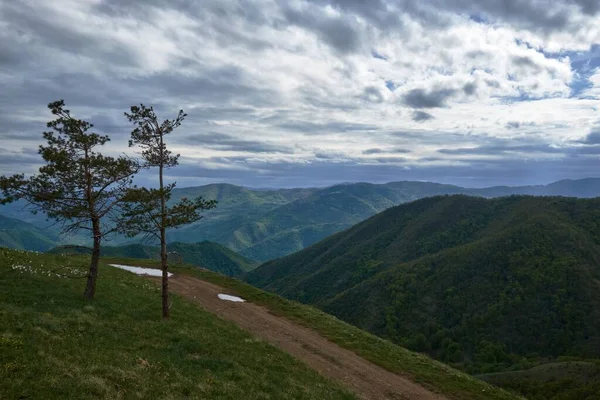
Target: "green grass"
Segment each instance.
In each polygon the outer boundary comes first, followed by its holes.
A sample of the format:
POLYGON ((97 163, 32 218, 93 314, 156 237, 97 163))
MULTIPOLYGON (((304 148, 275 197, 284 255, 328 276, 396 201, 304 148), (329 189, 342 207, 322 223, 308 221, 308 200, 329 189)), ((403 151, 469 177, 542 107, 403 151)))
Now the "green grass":
MULTIPOLYGON (((242 282, 210 271, 192 267, 179 266, 171 268, 171 271, 195 276, 228 289, 231 293, 268 308, 273 314, 283 316, 320 333, 333 342, 388 370, 407 377, 436 392, 441 393, 452 399, 495 399, 500 400, 519 399, 520 397, 451 368, 424 355, 412 352, 339 320, 332 316, 316 309, 296 302, 284 299, 276 295, 260 290, 242 282)), ((111 262, 151 267, 156 267, 158 263, 148 260, 122 259, 111 259, 111 262)))
POLYGON ((88 257, 39 254, 0 249, 0 399, 34 398, 55 399, 127 399, 134 398, 171 399, 354 399, 352 395, 288 355, 266 343, 255 339, 229 322, 224 321, 173 295, 172 320, 165 322, 160 319, 160 292, 154 283, 130 273, 101 265, 96 298, 93 302, 84 301, 82 296, 88 257))

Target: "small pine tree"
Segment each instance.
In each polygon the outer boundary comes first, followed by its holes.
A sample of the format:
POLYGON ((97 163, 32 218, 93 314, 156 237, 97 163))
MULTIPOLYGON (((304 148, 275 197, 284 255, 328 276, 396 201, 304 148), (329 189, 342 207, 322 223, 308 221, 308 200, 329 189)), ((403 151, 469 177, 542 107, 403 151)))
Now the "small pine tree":
POLYGON ((127 119, 134 124, 135 128, 131 134, 130 146, 138 146, 142 149, 141 154, 147 168, 156 167, 158 171, 159 184, 158 189, 139 188, 131 188, 123 204, 123 217, 120 227, 120 231, 131 237, 142 234, 147 237, 154 237, 160 241, 160 254, 162 274, 162 315, 165 319, 169 318, 168 290, 168 262, 166 230, 201 219, 200 210, 207 210, 216 207, 216 200, 204 200, 201 196, 193 200, 182 198, 179 203, 169 206, 168 203, 176 183, 164 184, 164 170, 178 165, 179 154, 175 155, 167 149, 164 137, 180 126, 186 115, 181 109, 176 119, 159 121, 152 107, 147 107, 140 103, 140 106, 132 106, 129 113, 124 113, 127 119))
POLYGON ((138 162, 123 156, 115 158, 102 155, 97 149, 109 141, 109 137, 91 132, 92 124, 72 117, 63 100, 59 100, 47 106, 57 118, 47 123, 47 127, 53 129, 42 134, 48 144, 39 146, 39 152, 46 164, 39 168, 39 174, 27 178, 22 174, 0 177, 0 189, 3 195, 0 203, 4 204, 21 199, 25 200, 34 212, 42 211, 50 218, 62 224, 62 233, 73 234, 81 230, 89 231, 93 242, 89 273, 84 295, 88 299, 94 299, 102 239, 116 231, 118 214, 117 207, 132 184, 132 177, 139 169, 138 162), (108 218, 112 223, 105 223, 108 218))

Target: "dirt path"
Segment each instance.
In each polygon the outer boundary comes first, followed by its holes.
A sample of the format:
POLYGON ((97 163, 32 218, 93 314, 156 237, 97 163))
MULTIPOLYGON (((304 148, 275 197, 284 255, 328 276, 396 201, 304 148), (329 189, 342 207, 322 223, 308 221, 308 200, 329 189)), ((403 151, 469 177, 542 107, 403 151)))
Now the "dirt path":
POLYGON ((231 321, 257 337, 283 350, 304 362, 324 376, 338 382, 364 399, 445 399, 443 396, 436 394, 405 378, 390 372, 369 362, 352 352, 329 341, 314 331, 296 324, 284 318, 272 315, 266 308, 248 302, 238 303, 221 300, 216 296, 220 293, 232 293, 215 285, 199 279, 183 275, 175 275, 169 279, 170 290, 198 304, 203 308, 227 320, 231 321))

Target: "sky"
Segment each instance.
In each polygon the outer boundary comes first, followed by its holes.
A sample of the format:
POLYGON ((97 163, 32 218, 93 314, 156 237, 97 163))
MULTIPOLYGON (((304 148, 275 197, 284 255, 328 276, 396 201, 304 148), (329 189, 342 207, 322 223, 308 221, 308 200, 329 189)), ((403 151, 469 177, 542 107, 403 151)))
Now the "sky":
MULTIPOLYGON (((111 135, 105 154, 135 153, 127 144, 132 127, 122 114, 135 104, 153 105, 160 119, 174 118, 180 108, 189 115, 181 126, 166 138, 171 151, 181 154, 180 165, 168 171, 168 179, 177 181, 179 187, 223 182, 252 187, 326 186, 340 182, 432 181, 474 187, 501 185, 543 184, 562 179, 600 176, 600 2, 596 0, 207 0, 55 0, 1 0, 0 9, 0 174, 34 173, 42 162, 37 150, 47 121, 53 119, 46 104, 62 98, 74 116, 94 123, 97 132, 111 135)), ((137 182, 154 186, 156 171, 145 171, 137 182)))

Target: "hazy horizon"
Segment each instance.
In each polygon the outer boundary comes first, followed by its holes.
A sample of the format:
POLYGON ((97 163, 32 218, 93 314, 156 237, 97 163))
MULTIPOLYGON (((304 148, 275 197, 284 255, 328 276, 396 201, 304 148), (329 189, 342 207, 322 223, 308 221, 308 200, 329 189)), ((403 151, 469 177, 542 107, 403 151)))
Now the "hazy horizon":
MULTIPOLYGON (((423 180, 396 180, 394 181, 373 182, 363 181, 353 181, 338 182, 327 185, 319 186, 285 186, 279 187, 257 186, 251 186, 240 184, 235 184, 227 182, 214 182, 198 185, 191 185, 187 186, 179 185, 176 188, 181 189, 213 185, 231 185, 245 188, 251 190, 269 190, 292 189, 310 189, 308 188, 321 189, 341 185, 366 184, 382 185, 390 183, 401 182, 411 182, 430 183, 447 185, 460 186, 449 183, 423 180)), ((567 178, 556 181, 552 181, 541 183, 535 183, 519 185, 503 185, 463 186, 461 187, 474 189, 494 187, 497 186, 520 187, 529 186, 544 186, 563 181, 578 181, 591 179, 600 180, 600 176, 596 177, 592 176, 582 178, 574 179, 567 178)))

